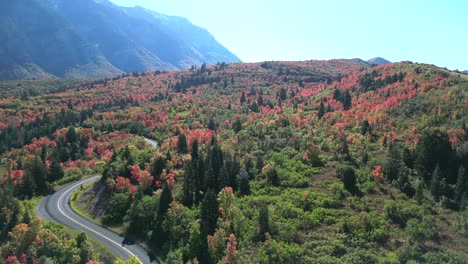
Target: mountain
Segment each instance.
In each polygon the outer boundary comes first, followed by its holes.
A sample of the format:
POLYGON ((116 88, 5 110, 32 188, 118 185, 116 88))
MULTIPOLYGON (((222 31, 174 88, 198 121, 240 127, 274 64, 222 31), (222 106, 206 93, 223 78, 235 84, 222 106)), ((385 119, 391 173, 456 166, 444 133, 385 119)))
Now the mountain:
POLYGON ((468 70, 464 70, 466 71, 463 71, 463 73, 468 74, 468 70))
POLYGON ((88 77, 111 76, 124 72, 186 69, 193 65, 212 64, 219 62, 240 62, 238 58, 214 39, 208 31, 192 24, 185 18, 164 15, 141 7, 120 7, 106 0, 18 0, 2 2, 0 10, 0 36, 3 41, 0 45, 0 80, 27 79, 53 77, 88 77))
POLYGON ((382 65, 386 64, 390 64, 391 62, 383 58, 379 57, 375 57, 375 58, 370 59, 367 61, 371 64, 382 65))
MULTIPOLYGON (((138 73, 93 81, 82 80, 59 92, 37 91, 40 81, 8 82, 14 90, 21 83, 22 94, 11 94, 0 100, 0 154, 6 161, 0 166, 11 179, 0 185, 0 208, 22 208, 10 206, 12 199, 48 193, 44 180, 52 181, 53 177, 40 174, 54 167, 63 168, 66 174, 55 185, 76 180, 78 176, 101 171, 105 179, 79 192, 73 202, 74 206, 100 223, 119 228, 133 239, 148 244, 155 254, 170 248, 181 261, 197 258, 200 263, 236 262, 267 263, 466 263, 468 239, 466 235, 468 192, 467 184, 468 148, 466 104, 468 87, 468 76, 433 65, 405 62, 374 66, 359 59, 347 60, 222 64, 175 72, 138 73), (157 149, 145 143, 144 136, 158 141, 157 149)), ((21 245, 25 231, 35 234, 38 225, 32 220, 28 230, 21 210, 0 210, 0 218, 13 220, 0 222, 4 239, 0 235, 0 259, 11 260, 12 245, 21 245)), ((28 248, 28 259, 49 259, 51 263, 72 263, 69 251, 82 252, 72 247, 62 248, 48 232, 38 232, 44 243, 32 243, 28 248)), ((87 263, 93 254, 81 254, 81 262, 87 263)))

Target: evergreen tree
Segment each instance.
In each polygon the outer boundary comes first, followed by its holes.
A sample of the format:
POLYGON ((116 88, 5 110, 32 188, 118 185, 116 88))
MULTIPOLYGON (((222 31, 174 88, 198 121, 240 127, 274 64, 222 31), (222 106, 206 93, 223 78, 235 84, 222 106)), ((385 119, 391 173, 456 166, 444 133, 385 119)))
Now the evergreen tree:
POLYGON ((150 168, 150 172, 152 176, 157 177, 161 174, 166 167, 166 163, 164 159, 161 157, 159 157, 152 161, 150 168))
POLYGON ((346 89, 343 95, 342 101, 344 109, 345 110, 349 110, 351 108, 352 104, 352 99, 351 95, 347 89, 346 89))
POLYGON ((442 177, 442 173, 441 173, 439 164, 437 164, 432 174, 431 191, 432 194, 434 198, 434 200, 438 202, 440 197, 442 194, 441 185, 442 177))
POLYGON ((403 150, 402 160, 406 167, 410 168, 411 170, 413 167, 414 161, 414 157, 412 152, 411 151, 411 150, 406 147, 403 150))
POLYGON ((239 196, 251 195, 250 194, 250 188, 249 179, 248 175, 244 175, 239 177, 239 196))
POLYGON ((361 133, 362 135, 366 135, 369 131, 370 133, 370 125, 368 121, 369 120, 365 120, 362 125, 361 129, 361 133))
POLYGON ((71 144, 70 152, 69 156, 70 154, 70 159, 73 161, 77 160, 79 157, 79 151, 78 147, 76 143, 72 143, 74 144, 71 144))
POLYGON ((74 127, 70 127, 66 135, 66 139, 68 143, 72 144, 76 142, 77 141, 77 137, 76 130, 74 127))
POLYGON ((197 160, 199 156, 198 149, 198 140, 195 139, 192 143, 191 146, 191 155, 192 161, 196 161, 197 160))
POLYGON ((333 93, 333 99, 339 101, 341 101, 341 91, 338 89, 336 87, 333 93))
POLYGON ((231 183, 230 181, 230 177, 228 169, 228 165, 226 164, 221 168, 220 177, 220 188, 229 187, 231 183))
POLYGON ((209 189, 206 194, 201 204, 200 211, 200 227, 201 233, 205 239, 207 235, 212 235, 216 228, 216 223, 219 216, 219 206, 218 201, 216 195, 213 190, 209 189))
POLYGON ((206 190, 206 186, 204 184, 204 179, 205 165, 204 160, 201 156, 198 160, 198 162, 194 161, 193 166, 194 166, 195 174, 195 203, 198 204, 203 198, 203 194, 204 194, 206 190))
POLYGON ((420 180, 417 185, 415 197, 416 199, 419 204, 423 204, 422 203, 424 199, 424 190, 423 186, 424 182, 421 180, 420 180))
POLYGON ((207 124, 208 129, 212 130, 216 130, 217 127, 215 122, 213 118, 210 118, 208 125, 207 124))
POLYGON ((166 184, 163 189, 161 194, 159 203, 158 212, 158 216, 164 216, 168 210, 172 201, 172 192, 170 186, 166 184))
POLYGON ((206 189, 218 189, 218 180, 213 172, 213 170, 211 166, 207 166, 209 167, 205 170, 204 177, 204 185, 206 189))
POLYGON ((242 94, 240 98, 240 104, 243 105, 244 104, 246 100, 245 94, 243 91, 242 94))
POLYGON ((255 100, 250 106, 251 111, 257 113, 259 112, 259 108, 257 103, 255 100))
POLYGON ((338 166, 336 170, 336 174, 338 178, 342 180, 344 186, 350 193, 355 194, 359 191, 359 190, 356 185, 357 180, 356 179, 355 171, 352 167, 348 166, 338 166))
POLYGON ((450 184, 456 184, 456 179, 458 164, 457 166, 458 160, 451 146, 447 133, 436 130, 432 130, 430 131, 425 131, 420 138, 416 147, 416 158, 414 167, 415 167, 424 179, 426 184, 430 184, 432 172, 435 170, 436 164, 439 164, 440 171, 444 173, 447 178, 447 182, 450 184))
POLYGON ((54 159, 51 163, 49 169, 49 176, 48 178, 49 182, 54 182, 64 177, 64 171, 62 167, 58 161, 54 159))
POLYGON ((262 169, 264 166, 264 162, 262 156, 258 155, 260 156, 257 156, 256 163, 256 167, 257 173, 261 173, 262 169))
POLYGON ((323 101, 321 99, 319 106, 318 112, 317 116, 318 114, 318 119, 320 119, 324 116, 325 112, 325 109, 323 101))
POLYGON ((187 139, 185 135, 186 134, 180 133, 178 137, 178 142, 177 146, 179 154, 180 153, 187 153, 188 150, 187 139))
POLYGON ((260 208, 259 223, 259 236, 261 241, 265 241, 266 239, 266 233, 270 233, 269 216, 268 206, 263 206, 260 208))
POLYGON ((194 187, 195 189, 194 180, 194 172, 193 168, 192 163, 189 163, 186 167, 184 175, 183 192, 183 204, 188 207, 190 207, 193 205, 194 197, 194 187))
POLYGON ((285 88, 283 86, 280 90, 279 95, 280 99, 283 101, 287 99, 287 92, 285 88))
POLYGON ((274 167, 272 168, 266 172, 266 176, 268 183, 272 185, 273 186, 279 186, 279 179, 278 174, 275 168, 274 167))
POLYGON ((259 106, 263 106, 264 103, 263 98, 261 95, 259 95, 257 101, 257 103, 259 106))
POLYGON ((456 204, 460 209, 464 195, 466 195, 468 187, 468 175, 467 171, 463 165, 461 165, 458 170, 458 177, 457 182, 455 187, 455 191, 454 195, 456 204))
POLYGON ((242 124, 240 119, 238 118, 237 117, 232 126, 232 127, 235 133, 238 133, 242 128, 242 124))
POLYGON ((43 163, 47 162, 46 161, 47 152, 45 146, 42 146, 41 149, 40 157, 43 163))
POLYGON ((163 189, 160 197, 159 204, 156 217, 154 226, 153 228, 151 240, 156 250, 163 245, 168 239, 169 235, 167 231, 163 228, 162 224, 166 217, 166 214, 169 208, 172 201, 172 193, 170 187, 166 184, 163 189))
POLYGON ((32 159, 28 160, 25 166, 25 175, 31 179, 31 184, 36 187, 32 193, 26 194, 31 197, 36 194, 40 195, 45 194, 49 191, 49 187, 47 181, 48 175, 46 166, 42 162, 40 158, 36 156, 32 159))

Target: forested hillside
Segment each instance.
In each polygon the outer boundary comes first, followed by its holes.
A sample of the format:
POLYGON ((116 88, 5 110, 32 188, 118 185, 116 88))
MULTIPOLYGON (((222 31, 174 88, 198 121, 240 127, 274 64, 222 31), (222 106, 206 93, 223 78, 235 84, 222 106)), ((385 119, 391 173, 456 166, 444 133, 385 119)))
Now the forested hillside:
MULTIPOLYGON (((203 65, 186 71, 133 73, 102 80, 78 83, 50 92, 34 92, 41 87, 16 87, 23 92, 0 100, 0 151, 3 157, 3 196, 0 200, 0 227, 2 231, 0 262, 13 263, 9 259, 26 257, 33 262, 41 258, 56 258, 61 252, 36 250, 36 245, 12 247, 20 240, 14 230, 34 226, 23 216, 24 210, 6 210, 13 196, 23 200, 44 194, 53 188, 97 172, 104 175, 99 183, 84 190, 77 202, 84 201, 95 192, 100 197, 86 207, 98 222, 121 230, 128 237, 144 243, 169 263, 345 263, 464 263, 468 257, 468 186, 467 111, 468 76, 429 65, 404 62, 373 66, 358 59, 344 60, 203 65), (158 141, 156 150, 146 144, 143 136, 158 141)), ((72 263, 85 263, 94 258, 76 253, 72 263)))

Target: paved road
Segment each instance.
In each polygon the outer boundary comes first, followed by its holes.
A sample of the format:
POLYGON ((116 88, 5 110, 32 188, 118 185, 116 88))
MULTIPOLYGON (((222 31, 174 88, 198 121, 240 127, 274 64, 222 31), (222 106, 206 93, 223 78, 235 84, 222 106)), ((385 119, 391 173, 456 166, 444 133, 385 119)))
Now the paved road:
POLYGON ((113 232, 101 226, 82 217, 73 211, 69 203, 72 193, 83 185, 99 178, 101 175, 96 175, 79 181, 66 186, 52 194, 43 198, 35 209, 37 215, 47 221, 54 221, 65 225, 73 229, 85 232, 88 235, 108 248, 118 256, 125 260, 131 257, 135 256, 139 259, 141 263, 147 264, 152 263, 157 263, 156 261, 152 261, 146 250, 138 244, 123 244, 124 238, 113 232))
MULTIPOLYGON (((95 175, 93 176, 68 185, 52 194, 47 196, 42 199, 35 209, 36 215, 37 215, 47 221, 54 221, 65 225, 73 229, 85 232, 88 235, 109 249, 121 258, 125 260, 131 257, 135 256, 144 264, 159 263, 151 257, 150 257, 147 251, 138 244, 134 243, 132 244, 124 243, 124 238, 113 232, 87 219, 82 217, 73 211, 69 203, 72 193, 82 185, 98 179, 101 175, 95 175)), ((153 147, 156 148, 158 143, 153 140, 145 138, 145 141, 153 147)))
POLYGON ((154 148, 156 148, 158 145, 158 143, 154 140, 146 138, 143 139, 154 148))

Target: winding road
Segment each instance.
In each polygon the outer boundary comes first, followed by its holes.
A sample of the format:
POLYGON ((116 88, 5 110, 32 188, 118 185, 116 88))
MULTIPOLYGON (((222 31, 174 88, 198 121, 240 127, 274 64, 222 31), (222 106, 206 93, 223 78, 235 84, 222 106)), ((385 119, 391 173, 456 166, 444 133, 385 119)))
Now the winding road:
POLYGON ((151 139, 145 138, 143 139, 154 148, 156 148, 158 145, 157 141, 151 139))
MULTIPOLYGON (((74 212, 70 205, 70 199, 74 191, 80 188, 81 186, 98 179, 101 175, 95 175, 70 184, 60 189, 54 193, 43 198, 35 209, 36 215, 47 221, 53 221, 67 226, 78 231, 82 231, 106 247, 113 252, 119 257, 125 260, 134 256, 137 257, 140 262, 144 264, 158 263, 143 247, 136 243, 131 244, 123 242, 126 240, 121 236, 83 217, 74 212)), ((152 147, 157 147, 157 141, 144 138, 152 147)))

